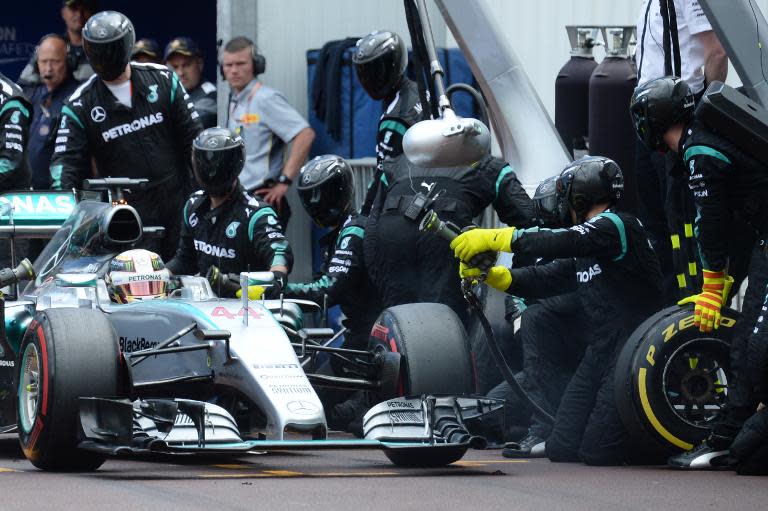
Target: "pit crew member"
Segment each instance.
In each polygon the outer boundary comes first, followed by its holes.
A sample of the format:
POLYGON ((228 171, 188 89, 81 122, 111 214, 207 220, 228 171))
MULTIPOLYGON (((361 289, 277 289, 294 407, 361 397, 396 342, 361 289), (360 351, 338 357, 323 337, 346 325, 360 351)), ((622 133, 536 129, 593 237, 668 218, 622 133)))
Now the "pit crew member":
POLYGON ((765 310, 764 305, 768 280, 768 177, 764 163, 745 153, 729 140, 716 134, 694 115, 694 97, 688 84, 676 77, 663 77, 649 82, 638 88, 633 96, 630 109, 637 133, 642 141, 652 149, 673 151, 682 159, 689 174, 688 180, 698 212, 695 231, 702 260, 704 283, 701 293, 682 300, 680 304, 693 303, 695 323, 703 333, 719 327, 721 308, 727 301, 726 285, 734 258, 729 256, 729 245, 733 243, 733 226, 736 221, 746 222, 758 240, 753 249, 748 271, 748 287, 744 298, 741 318, 735 328, 731 350, 731 368, 733 375, 729 384, 728 403, 706 442, 689 452, 669 460, 670 464, 684 468, 709 468, 726 464, 728 449, 744 421, 754 413, 758 403, 754 394, 755 386, 748 374, 751 352, 758 352, 768 344, 768 333, 757 320, 765 310))
POLYGON ((192 145, 192 164, 194 177, 201 189, 191 195, 184 205, 180 239, 176 255, 166 265, 173 274, 200 274, 209 276, 214 291, 221 296, 233 297, 240 288, 238 276, 229 276, 244 271, 272 271, 275 276, 274 286, 269 289, 270 296, 279 296, 292 265, 293 257, 275 211, 264 202, 246 193, 240 184, 238 177, 243 168, 245 160, 245 148, 241 137, 224 128, 208 128, 195 138, 192 145))
MULTIPOLYGON (((322 304, 326 295, 329 306, 339 305, 345 317, 343 324, 346 328, 343 347, 353 349, 365 350, 368 345, 370 331, 381 309, 375 290, 368 277, 363 256, 363 246, 366 218, 353 210, 354 185, 352 168, 343 158, 333 155, 325 155, 314 158, 301 169, 297 185, 298 194, 306 211, 318 226, 332 229, 320 241, 326 253, 322 275, 311 283, 289 283, 285 293, 287 297, 306 299, 322 304)), ((357 432, 361 431, 361 419, 368 406, 366 394, 360 391, 354 393, 324 389, 320 396, 328 412, 329 428, 357 432)), ((344 367, 336 363, 333 357, 329 366, 318 368, 319 372, 345 376, 344 367)))
POLYGON ((27 159, 27 146, 29 139, 29 131, 32 115, 32 106, 20 87, 0 72, 0 192, 17 189, 29 188, 31 174, 27 159))
MULTIPOLYGON (((456 256, 464 262, 487 250, 503 251, 555 259, 552 263, 511 270, 502 266, 492 267, 485 283, 499 290, 525 297, 543 298, 575 290, 580 301, 588 331, 588 345, 583 357, 566 389, 557 412, 552 432, 546 440, 546 455, 553 461, 580 461, 596 465, 612 465, 634 460, 627 433, 619 417, 614 394, 614 369, 617 356, 625 340, 640 323, 660 308, 662 301, 662 280, 658 260, 639 221, 631 215, 610 210, 623 191, 623 174, 616 163, 605 157, 588 157, 574 162, 562 172, 557 183, 559 206, 564 225, 574 225, 568 229, 473 229, 458 236, 451 244, 456 256)), ((460 273, 463 278, 479 277, 481 271, 463 264, 460 273)))
POLYGON ((512 168, 500 159, 489 156, 470 167, 422 168, 411 164, 404 155, 383 161, 381 214, 377 219, 372 213, 366 228, 366 240, 372 231, 378 239, 373 246, 365 242, 365 257, 369 272, 384 307, 408 303, 429 302, 442 303, 451 307, 466 324, 468 318, 467 307, 456 274, 459 265, 448 249, 448 242, 433 234, 420 232, 418 226, 421 215, 418 205, 425 196, 429 199, 430 207, 443 219, 462 227, 469 225, 488 206, 492 204, 504 224, 527 226, 533 225, 536 214, 533 203, 523 188, 512 168))
POLYGON ((353 210, 354 185, 352 169, 343 158, 333 155, 317 156, 302 167, 297 186, 299 196, 306 211, 318 226, 331 229, 320 241, 327 252, 322 276, 310 283, 289 283, 285 293, 287 297, 306 299, 322 304, 325 294, 329 306, 340 305, 345 316, 344 325, 348 330, 345 336, 345 346, 354 349, 366 349, 370 331, 380 310, 375 291, 369 281, 362 252, 362 245, 365 233, 365 218, 353 210))
POLYGON ((382 164, 385 159, 395 157, 403 153, 402 140, 405 133, 410 126, 421 120, 422 111, 417 84, 404 75, 409 61, 405 40, 398 34, 390 31, 375 31, 357 41, 355 51, 352 57, 357 77, 367 94, 374 100, 381 100, 386 108, 379 120, 376 147, 377 170, 370 185, 361 211, 365 217, 370 214, 383 172, 382 164))
POLYGON ((174 72, 162 65, 129 63, 135 37, 133 25, 123 14, 113 11, 103 11, 91 17, 83 29, 84 49, 96 73, 79 87, 64 104, 51 164, 51 180, 54 188, 81 188, 83 180, 94 175, 150 179, 147 189, 132 194, 128 202, 138 210, 144 224, 165 226, 165 237, 161 239, 147 239, 142 242, 143 248, 151 248, 167 259, 172 255, 177 245, 184 190, 190 190, 189 168, 192 140, 201 131, 198 116, 174 72))
MULTIPOLYGON (((33 111, 32 106, 18 85, 0 73, 0 193, 12 190, 19 190, 30 187, 31 173, 27 158, 29 132, 33 111)), ((6 240, 0 240, 0 267, 10 267, 12 262, 10 256, 10 243, 6 240)), ((16 241, 16 249, 26 250, 27 243, 16 241)))

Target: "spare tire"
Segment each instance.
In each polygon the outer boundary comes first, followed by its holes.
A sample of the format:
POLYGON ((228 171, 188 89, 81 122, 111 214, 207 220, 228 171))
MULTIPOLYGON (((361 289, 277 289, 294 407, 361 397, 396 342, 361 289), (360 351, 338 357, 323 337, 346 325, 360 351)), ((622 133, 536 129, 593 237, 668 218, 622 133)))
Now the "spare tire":
POLYGON ((371 334, 371 349, 400 353, 401 357, 397 396, 381 396, 383 400, 405 395, 444 394, 457 395, 475 393, 474 371, 466 332, 462 323, 450 307, 435 303, 414 303, 395 306, 384 310, 376 321, 371 334))
POLYGON ((33 465, 44 470, 67 471, 88 471, 97 469, 106 460, 103 455, 78 449, 80 425, 79 416, 79 397, 118 397, 121 390, 121 355, 116 334, 110 322, 102 312, 90 309, 55 308, 38 312, 27 330, 19 352, 18 395, 18 435, 23 452, 33 465))
POLYGON ((691 449, 705 439, 727 398, 727 385, 731 378, 730 363, 730 349, 738 312, 723 308, 720 328, 710 333, 702 333, 694 325, 693 307, 674 306, 659 312, 640 325, 626 342, 616 364, 615 382, 617 405, 623 422, 643 459, 659 462, 671 455, 691 449))

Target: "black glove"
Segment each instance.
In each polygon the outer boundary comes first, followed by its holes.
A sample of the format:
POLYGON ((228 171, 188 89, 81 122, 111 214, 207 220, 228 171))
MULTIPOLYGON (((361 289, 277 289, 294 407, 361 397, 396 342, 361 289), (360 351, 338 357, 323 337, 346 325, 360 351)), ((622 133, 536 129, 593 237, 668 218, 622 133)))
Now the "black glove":
POLYGON ((212 289, 219 297, 234 298, 236 293, 240 288, 238 275, 222 273, 218 267, 211 265, 206 273, 206 278, 210 284, 212 289))
POLYGON ((267 299, 278 299, 282 293, 283 289, 286 285, 287 277, 285 273, 278 271, 273 271, 274 279, 272 286, 266 289, 264 296, 267 299))

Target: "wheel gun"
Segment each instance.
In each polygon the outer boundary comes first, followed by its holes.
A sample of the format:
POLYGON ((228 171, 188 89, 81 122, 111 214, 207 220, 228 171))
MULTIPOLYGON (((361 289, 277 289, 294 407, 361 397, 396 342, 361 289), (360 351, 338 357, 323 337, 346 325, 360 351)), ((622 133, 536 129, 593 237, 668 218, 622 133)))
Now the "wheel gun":
MULTIPOLYGON (((430 232, 435 234, 450 242, 464 231, 475 228, 475 226, 468 226, 463 230, 451 222, 441 220, 433 210, 429 210, 424 216, 419 224, 419 229, 424 232, 430 232)), ((498 254, 492 251, 488 251, 474 255, 469 261, 465 261, 468 265, 479 269, 481 273, 479 280, 483 280, 490 270, 495 264, 498 254)))
POLYGON ((21 281, 35 278, 35 272, 30 261, 25 257, 16 268, 6 268, 0 270, 0 288, 15 284, 21 281))

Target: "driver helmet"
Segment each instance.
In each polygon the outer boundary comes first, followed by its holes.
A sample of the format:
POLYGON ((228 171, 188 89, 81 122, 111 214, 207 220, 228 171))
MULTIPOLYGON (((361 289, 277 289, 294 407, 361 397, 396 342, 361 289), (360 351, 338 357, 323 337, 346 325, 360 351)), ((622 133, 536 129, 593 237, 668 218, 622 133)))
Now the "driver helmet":
POLYGON ((352 57, 358 79, 370 97, 375 100, 383 99, 399 84, 408 64, 408 59, 405 41, 397 33, 389 31, 375 31, 357 41, 355 51, 352 57))
POLYGON ((349 164, 341 157, 334 155, 324 155, 316 157, 302 167, 297 187, 298 194, 304 207, 315 223, 321 227, 335 227, 341 224, 352 211, 354 194, 353 173, 349 164))
POLYGON ((245 162, 245 146, 241 137, 222 127, 213 127, 202 131, 192 142, 192 164, 193 174, 199 186, 209 195, 220 196, 226 195, 232 191, 245 162))
POLYGON ((651 150, 666 150, 667 146, 663 138, 668 129, 676 124, 689 122, 693 116, 695 107, 694 95, 686 82, 677 77, 667 76, 650 81, 637 88, 631 99, 630 110, 635 130, 641 141, 651 150))
POLYGON ((82 31, 84 50, 89 62, 98 76, 102 79, 108 81, 114 80, 122 74, 130 61, 135 41, 135 32, 131 21, 124 15, 115 11, 102 11, 89 18, 82 31))
POLYGON ((138 301, 166 298, 170 281, 170 272, 165 267, 164 263, 158 254, 144 249, 132 249, 124 252, 114 257, 110 263, 108 273, 105 279, 109 289, 112 301, 123 304, 138 301))
POLYGON ((585 216, 595 204, 607 203, 609 207, 615 204, 620 198, 624 189, 624 181, 623 174, 619 166, 612 160, 606 157, 596 156, 587 156, 571 163, 562 172, 556 181, 556 187, 560 217, 563 226, 568 226, 573 224, 570 214, 571 208, 575 213, 578 224, 582 223, 589 219, 585 216))

